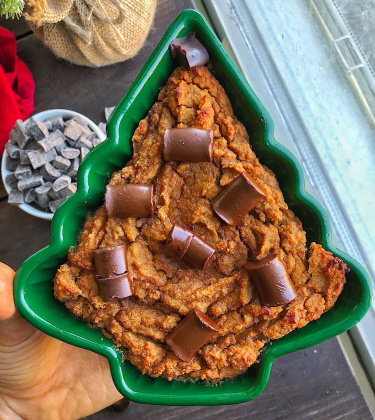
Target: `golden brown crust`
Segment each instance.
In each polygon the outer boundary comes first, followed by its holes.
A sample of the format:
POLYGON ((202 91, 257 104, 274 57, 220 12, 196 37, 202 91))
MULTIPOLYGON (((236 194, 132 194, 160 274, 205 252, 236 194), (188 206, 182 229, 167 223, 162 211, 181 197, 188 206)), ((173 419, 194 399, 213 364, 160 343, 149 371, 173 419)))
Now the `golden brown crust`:
POLYGON ((154 377, 161 375, 169 379, 181 376, 204 379, 220 379, 237 375, 256 362, 260 351, 268 340, 278 338, 318 318, 334 304, 344 284, 346 267, 343 262, 316 244, 311 244, 308 261, 306 257, 306 235, 298 218, 288 209, 274 174, 260 163, 251 148, 245 127, 236 119, 224 90, 205 66, 188 71, 177 68, 159 94, 158 101, 140 123, 133 136, 134 155, 131 161, 111 178, 110 184, 133 183, 154 183, 156 211, 152 219, 124 219, 108 218, 103 207, 87 219, 76 248, 70 250, 67 263, 60 268, 55 279, 55 294, 74 314, 83 318, 91 325, 99 328, 124 350, 126 357, 143 372, 154 377), (261 259, 271 253, 279 253, 298 292, 297 298, 284 307, 267 308, 261 306, 248 274, 243 268, 248 259, 261 259), (125 300, 104 303, 98 295, 92 256, 93 250, 99 247, 113 246, 127 243, 129 267, 134 289, 133 297, 125 300), (163 163, 160 145, 166 128, 191 127, 214 130, 214 163, 183 164, 163 163), (265 199, 234 228, 225 224, 212 212, 211 201, 241 171, 247 171, 265 191, 265 199), (165 337, 194 306, 209 314, 220 327, 219 331, 188 364, 175 356, 164 342, 165 337), (193 230, 216 248, 216 254, 204 272, 192 268, 187 264, 173 262, 161 252, 170 227, 176 222, 193 230))

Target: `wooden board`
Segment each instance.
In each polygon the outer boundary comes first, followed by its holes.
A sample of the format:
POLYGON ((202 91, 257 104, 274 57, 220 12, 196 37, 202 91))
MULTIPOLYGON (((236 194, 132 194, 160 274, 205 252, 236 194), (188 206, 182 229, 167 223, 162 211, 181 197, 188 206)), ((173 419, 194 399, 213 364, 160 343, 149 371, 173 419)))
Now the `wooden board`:
POLYGON ((50 222, 42 219, 37 218, 26 213, 16 206, 10 205, 5 200, 0 203, 0 261, 17 270, 24 260, 42 248, 48 245, 50 238, 50 222))
POLYGON ((5 28, 12 32, 16 37, 16 38, 20 38, 26 36, 32 32, 28 25, 23 17, 12 19, 10 18, 6 19, 4 15, 3 17, 0 17, 0 26, 5 28))
POLYGON ((170 420, 187 419, 191 420, 244 419, 269 420, 279 419, 296 420, 339 419, 356 420, 370 420, 372 417, 349 369, 336 339, 332 339, 319 345, 284 356, 276 360, 272 368, 269 382, 265 390, 255 399, 246 403, 234 405, 184 407, 144 405, 131 402, 128 408, 122 413, 115 412, 109 408, 86 418, 86 420, 137 420, 141 419, 170 420))
MULTIPOLYGON (((7 193, 5 189, 5 187, 2 181, 2 179, 1 177, 0 184, 0 201, 2 201, 7 197, 7 193)), ((1 170, 0 168, 0 172, 1 174, 1 170)))

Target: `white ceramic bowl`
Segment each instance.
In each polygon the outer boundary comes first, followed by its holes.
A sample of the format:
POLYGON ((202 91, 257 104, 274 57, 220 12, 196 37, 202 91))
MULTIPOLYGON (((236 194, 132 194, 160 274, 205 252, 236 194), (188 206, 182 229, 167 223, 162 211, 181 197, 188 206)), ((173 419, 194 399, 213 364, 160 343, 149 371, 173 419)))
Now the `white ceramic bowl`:
MULTIPOLYGON (((58 115, 63 117, 64 121, 66 119, 72 118, 77 115, 81 117, 86 120, 91 130, 95 132, 97 136, 100 140, 106 140, 106 135, 99 129, 97 125, 88 118, 81 114, 77 112, 69 110, 61 109, 53 109, 51 110, 43 111, 32 116, 32 117, 38 121, 43 122, 50 118, 58 115)), ((25 204, 25 203, 18 206, 20 208, 24 211, 34 216, 44 219, 48 220, 52 220, 53 216, 53 213, 41 210, 35 207, 31 204, 25 204)), ((10 186, 6 184, 5 177, 11 172, 6 169, 5 165, 7 156, 7 153, 5 149, 2 159, 1 166, 2 180, 8 195, 11 189, 10 186)), ((24 122, 27 123, 28 119, 24 122)))

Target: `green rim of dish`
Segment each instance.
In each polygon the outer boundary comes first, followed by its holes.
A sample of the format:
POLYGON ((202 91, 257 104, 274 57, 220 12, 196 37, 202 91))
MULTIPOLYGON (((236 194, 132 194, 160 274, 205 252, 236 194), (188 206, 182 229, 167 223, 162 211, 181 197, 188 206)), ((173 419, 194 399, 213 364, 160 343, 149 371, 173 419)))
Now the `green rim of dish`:
POLYGON ((370 280, 364 268, 352 258, 333 246, 331 242, 331 226, 327 215, 322 206, 305 191, 303 174, 300 164, 290 152, 273 138, 274 126, 271 118, 202 16, 193 10, 185 10, 172 23, 121 101, 112 114, 107 126, 108 140, 95 148, 85 159, 78 172, 78 190, 57 211, 52 221, 50 245, 35 254, 22 264, 15 277, 14 296, 18 310, 27 321, 47 334, 70 344, 90 350, 108 358, 115 386, 128 399, 141 403, 179 405, 207 405, 241 403, 253 399, 261 393, 267 384, 272 364, 275 358, 321 342, 342 333, 360 321, 370 306, 371 300, 370 280), (259 359, 258 363, 236 378, 212 385, 196 382, 167 381, 163 378, 152 378, 143 374, 127 361, 123 362, 121 352, 97 330, 90 329, 83 321, 76 318, 59 302, 53 297, 53 279, 59 266, 66 261, 66 255, 69 247, 75 244, 77 236, 87 215, 102 205, 106 183, 113 172, 124 166, 131 156, 131 138, 140 120, 144 118, 157 98, 159 88, 164 85, 175 67, 168 54, 168 46, 173 39, 184 36, 191 31, 195 32, 210 54, 213 74, 223 86, 231 101, 235 114, 246 127, 250 136, 250 142, 260 161, 275 172, 288 205, 301 220, 306 231, 308 243, 315 241, 344 261, 351 270, 347 277, 347 283, 335 306, 318 320, 310 323, 305 327, 267 344, 259 359))

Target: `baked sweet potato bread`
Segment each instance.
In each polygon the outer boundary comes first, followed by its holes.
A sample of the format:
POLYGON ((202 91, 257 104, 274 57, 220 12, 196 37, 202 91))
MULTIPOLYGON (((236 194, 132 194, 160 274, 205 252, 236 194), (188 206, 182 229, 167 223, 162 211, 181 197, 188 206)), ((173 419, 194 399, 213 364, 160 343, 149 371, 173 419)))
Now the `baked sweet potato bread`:
POLYGON ((54 281, 55 296, 75 315, 85 320, 89 325, 99 329, 122 349, 126 358, 143 372, 153 377, 162 376, 170 380, 176 378, 194 378, 218 380, 240 374, 257 361, 260 351, 268 340, 279 338, 319 317, 333 306, 345 283, 346 264, 315 243, 306 248, 306 236, 300 221, 287 206, 274 173, 259 162, 251 147, 251 137, 234 115, 225 91, 206 67, 185 70, 179 67, 173 73, 146 117, 140 123, 133 136, 134 156, 121 171, 113 174, 109 184, 153 184, 155 188, 155 212, 153 218, 109 218, 103 206, 87 219, 79 236, 77 246, 70 249, 67 263, 61 266, 54 281), (297 290, 297 297, 285 306, 267 307, 260 305, 258 295, 244 266, 247 261, 259 260, 272 253, 280 256, 297 290), (104 303, 99 295, 93 253, 97 248, 126 244, 129 272, 133 285, 133 296, 104 303), (265 191, 265 198, 234 228, 219 219, 212 210, 212 199, 243 170, 251 175, 265 191), (192 127, 214 130, 213 162, 190 163, 164 162, 161 148, 165 129, 192 127), (200 309, 215 321, 220 329, 189 363, 179 359, 165 342, 165 338, 194 307, 200 309), (217 250, 205 270, 198 270, 183 261, 177 262, 165 255, 163 248, 168 234, 175 223, 185 226, 211 244, 217 250))

